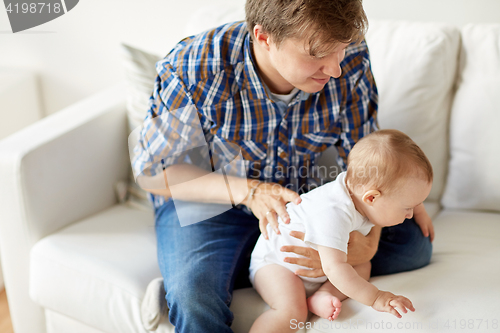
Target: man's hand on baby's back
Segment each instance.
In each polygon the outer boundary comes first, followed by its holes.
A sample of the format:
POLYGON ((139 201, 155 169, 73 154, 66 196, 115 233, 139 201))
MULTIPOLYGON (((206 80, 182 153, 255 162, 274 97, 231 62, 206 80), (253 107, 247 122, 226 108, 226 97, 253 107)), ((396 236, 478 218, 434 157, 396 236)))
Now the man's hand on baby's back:
MULTIPOLYGON (((273 230, 278 234, 280 233, 278 226, 278 217, 280 217, 284 223, 289 223, 290 219, 285 206, 287 202, 292 202, 297 205, 301 202, 301 198, 297 193, 278 184, 269 182, 263 183, 261 182, 254 185, 249 180, 249 186, 254 188, 254 192, 252 200, 246 200, 245 203, 259 220, 259 228, 265 239, 270 239, 267 230, 267 225, 270 224, 273 230)), ((255 180, 251 181, 255 183, 255 180)))
POLYGON ((410 311, 414 312, 415 310, 411 301, 407 298, 403 296, 393 294, 389 292, 383 291, 379 291, 373 304, 372 307, 374 309, 381 312, 386 312, 390 313, 399 318, 402 318, 402 316, 396 309, 397 307, 402 313, 407 313, 409 309, 410 311))

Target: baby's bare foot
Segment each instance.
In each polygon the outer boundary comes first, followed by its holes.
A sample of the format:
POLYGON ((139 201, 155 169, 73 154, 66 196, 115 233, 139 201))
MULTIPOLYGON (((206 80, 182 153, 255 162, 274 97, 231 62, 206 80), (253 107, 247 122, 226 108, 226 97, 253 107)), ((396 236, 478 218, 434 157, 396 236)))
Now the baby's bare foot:
POLYGON ((336 297, 327 292, 323 291, 318 291, 310 297, 307 300, 308 309, 313 313, 317 315, 322 318, 332 321, 336 319, 340 313, 342 304, 340 300, 336 297))

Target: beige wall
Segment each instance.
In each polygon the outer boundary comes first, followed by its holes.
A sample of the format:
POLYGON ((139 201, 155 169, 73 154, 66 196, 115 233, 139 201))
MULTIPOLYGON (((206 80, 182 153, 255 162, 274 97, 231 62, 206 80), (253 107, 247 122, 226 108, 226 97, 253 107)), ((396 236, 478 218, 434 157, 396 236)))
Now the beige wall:
MULTIPOLYGON (((41 96, 42 109, 45 115, 56 112, 64 107, 115 83, 123 79, 118 44, 123 41, 163 55, 184 35, 186 19, 196 7, 205 6, 209 3, 234 5, 243 4, 244 0, 105 0, 81 0, 74 9, 58 19, 24 32, 12 34, 5 10, 0 9, 0 67, 31 69, 38 74, 41 96)), ((460 26, 470 22, 500 22, 500 1, 496 0, 364 0, 365 8, 370 19, 396 19, 449 22, 460 26)))
POLYGON ((369 18, 380 19, 396 19, 401 20, 447 22, 458 26, 462 26, 468 23, 500 23, 500 1, 496 0, 363 0, 364 7, 369 18))

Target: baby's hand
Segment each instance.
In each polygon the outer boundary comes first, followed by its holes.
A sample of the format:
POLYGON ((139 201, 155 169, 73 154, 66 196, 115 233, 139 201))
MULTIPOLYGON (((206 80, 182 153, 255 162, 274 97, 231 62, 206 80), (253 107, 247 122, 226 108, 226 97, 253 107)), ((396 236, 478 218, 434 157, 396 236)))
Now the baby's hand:
POLYGON ((403 316, 394 308, 398 307, 403 313, 408 313, 407 308, 413 312, 415 310, 410 300, 403 296, 395 295, 389 292, 379 291, 372 307, 376 310, 382 312, 387 312, 392 314, 399 318, 403 316))

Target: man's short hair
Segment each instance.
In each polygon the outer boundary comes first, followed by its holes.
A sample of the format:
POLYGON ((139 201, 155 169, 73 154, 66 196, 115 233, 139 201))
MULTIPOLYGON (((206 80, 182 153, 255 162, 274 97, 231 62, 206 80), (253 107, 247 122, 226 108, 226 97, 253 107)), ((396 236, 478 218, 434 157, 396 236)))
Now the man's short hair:
POLYGON ((433 179, 433 172, 431 164, 426 156, 419 146, 407 135, 397 130, 391 129, 375 131, 359 140, 353 147, 348 156, 348 167, 346 177, 346 182, 351 190, 363 192, 370 189, 375 189, 380 191, 381 193, 396 192, 398 188, 402 186, 404 180, 408 178, 414 177, 431 183, 433 179))
POLYGON ((368 27, 368 21, 362 6, 362 0, 247 0, 245 9, 247 26, 252 36, 255 25, 261 25, 264 31, 270 35, 272 41, 278 48, 285 39, 292 38, 303 40, 312 56, 321 57, 330 54, 338 43, 353 43, 362 41, 368 27))

